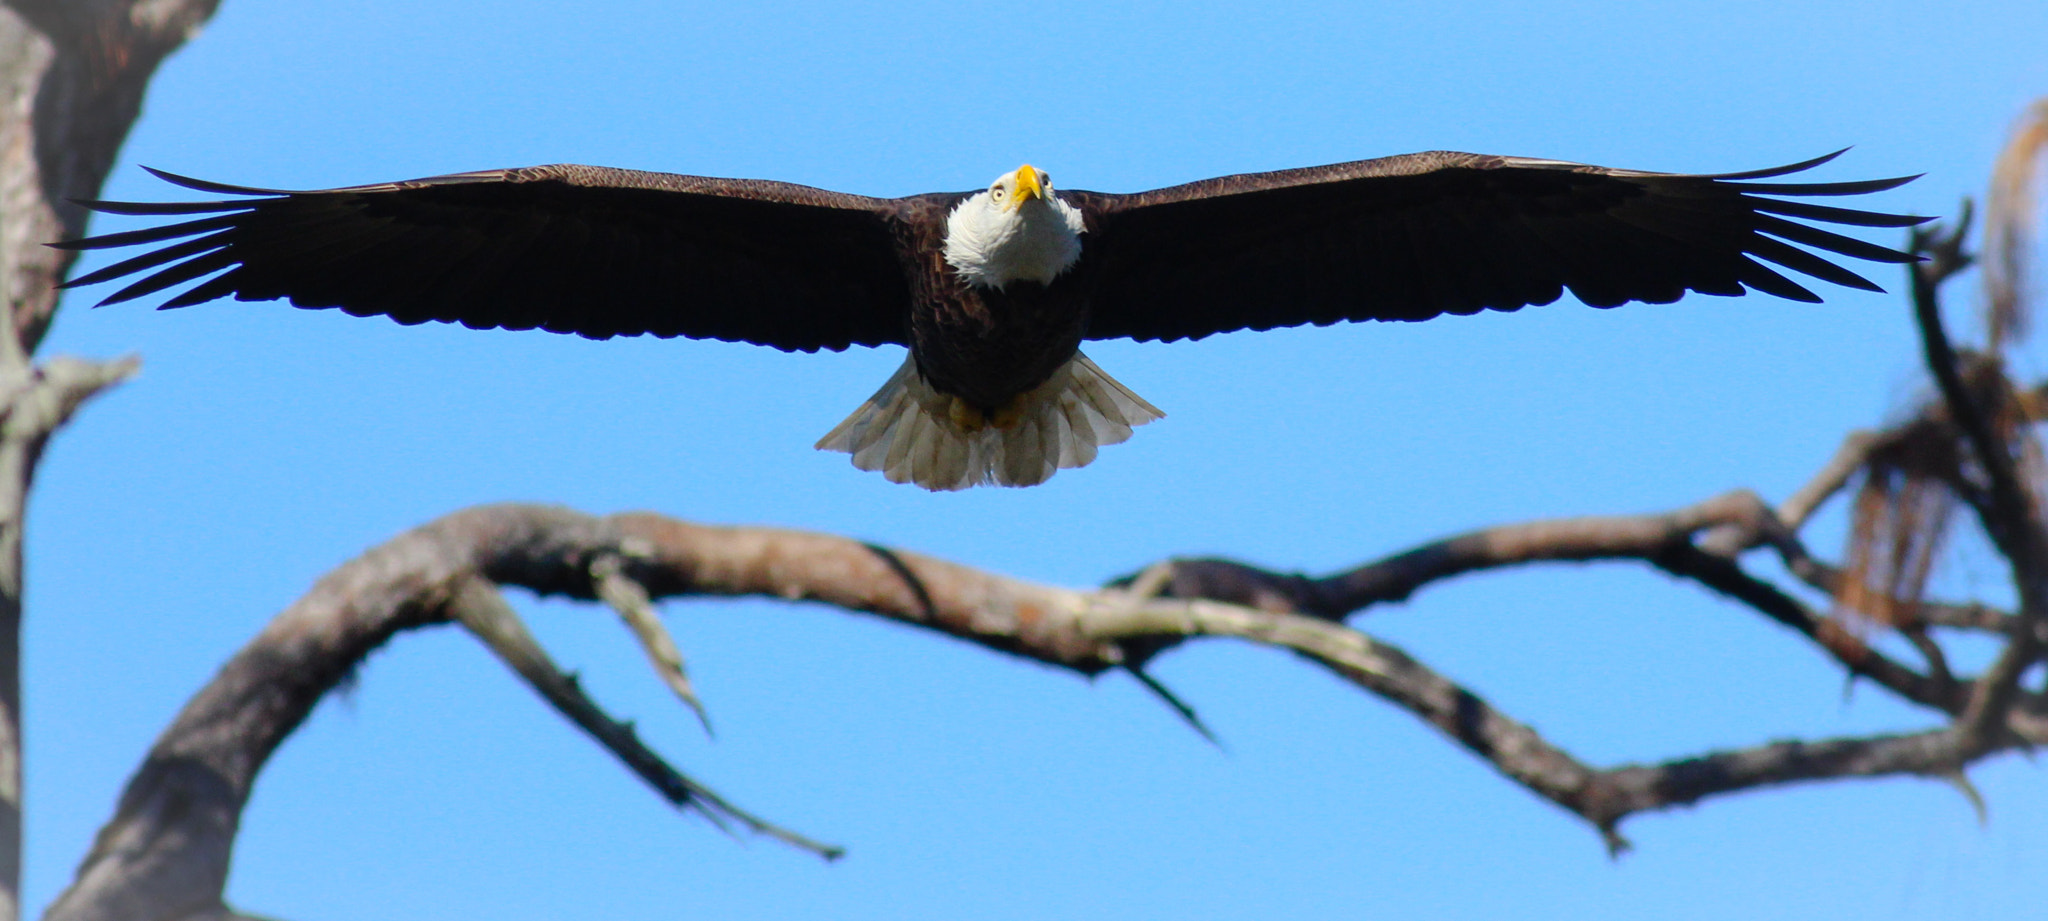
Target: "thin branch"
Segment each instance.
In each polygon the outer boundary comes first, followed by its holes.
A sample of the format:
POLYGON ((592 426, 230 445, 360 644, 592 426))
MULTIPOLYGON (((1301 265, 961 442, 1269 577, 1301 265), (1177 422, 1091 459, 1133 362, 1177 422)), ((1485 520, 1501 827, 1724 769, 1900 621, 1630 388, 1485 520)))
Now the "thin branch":
POLYGON ((1976 603, 1942 603, 1922 602, 1918 609, 1918 619, 1925 625, 1990 632, 2008 633, 2018 627, 2018 616, 1993 606, 1976 603))
MULTIPOLYGON (((1146 663, 1159 652, 1171 647, 1176 641, 1162 641, 1155 638, 1133 638, 1133 642, 1119 646, 1125 655, 1124 665, 1127 672, 1201 736, 1219 749, 1225 748, 1220 738, 1200 717, 1196 710, 1145 669, 1146 663)), ((1161 561, 1141 572, 1122 589, 1122 594, 1128 604, 1139 605, 1157 598, 1167 586, 1175 570, 1171 561, 1161 561)))
POLYGON ((1836 454, 1803 486, 1777 507, 1776 515, 1786 528, 1793 532, 1798 532, 1825 501, 1841 490, 1882 446, 1895 432, 1876 433, 1867 431, 1855 431, 1846 436, 1836 454))
POLYGON ((824 844, 771 823, 738 808, 708 788, 674 768, 640 741, 632 725, 610 717, 585 694, 577 681, 557 668, 495 586, 479 578, 464 583, 449 606, 452 615, 549 703, 678 808, 695 809, 724 830, 730 821, 833 861, 844 855, 842 847, 824 844))
MULTIPOLYGON (((1905 623, 1954 629, 2006 634, 2017 627, 2017 614, 1979 602, 1934 601, 1926 600, 1911 602, 1898 599, 1888 599, 1892 608, 1903 613, 1905 623)), ((1788 567, 1789 571, 1803 583, 1829 596, 1837 595, 1845 575, 1840 568, 1816 559, 1808 558, 1797 565, 1788 567)))
POLYGON ((2013 568, 2023 621, 2009 634, 2010 640, 1993 665, 1977 680, 1956 728, 1967 750, 1988 750, 2018 690, 2018 680, 2039 656, 2041 645, 2032 624, 2048 615, 2048 534, 2044 534, 2036 506, 2014 463, 2012 449, 1993 427, 1971 395, 1941 320, 1938 285, 1970 262, 1963 249, 1968 220, 1960 220, 1952 229, 1914 230, 1912 251, 1927 254, 1929 260, 1910 268, 1915 316, 1920 328, 1926 362, 1955 421, 1963 431, 1988 482, 1987 496, 1966 496, 1991 539, 2013 568))
POLYGON ((1746 605, 1795 630, 1816 643, 1853 674, 1866 677, 1912 702, 1952 714, 1963 706, 1950 685, 1922 675, 1875 650, 1854 633, 1841 627, 1837 621, 1819 616, 1778 587, 1748 574, 1732 560, 1686 545, 1674 546, 1653 562, 1665 571, 1697 582, 1746 605))
POLYGON ((1587 795, 1592 815, 1613 815, 1615 821, 1634 813, 1691 804, 1709 796, 1792 783, 1855 777, 1907 775, 1945 779, 1953 776, 1959 753, 1957 736, 1948 728, 1918 733, 1816 741, 1790 741, 1643 766, 1625 766, 1603 771, 1595 778, 1587 795))
MULTIPOLYGON (((2011 632, 2019 620, 2019 615, 1981 602, 1908 602, 1888 599, 1891 609, 1905 614, 1905 623, 1926 626, 1945 626, 1951 630, 1979 630, 1983 632, 2011 632)), ((1841 580, 1848 576, 1837 566, 1807 557, 1785 568, 1803 583, 1832 598, 1841 592, 1841 580)))
POLYGON ((1740 489, 1666 514, 1587 517, 1497 526, 1426 544, 1322 579, 1275 573, 1226 559, 1175 560, 1163 593, 1174 598, 1203 598, 1266 610, 1336 620, 1375 604, 1404 599, 1426 584, 1474 571, 1544 562, 1610 560, 1641 560, 1739 601, 1808 637, 1854 674, 1864 675, 1915 702, 1949 713, 1960 707, 1948 685, 1934 681, 1889 658, 1777 588, 1744 572, 1731 558, 1744 547, 1770 546, 1795 570, 1809 559, 1806 550, 1754 493, 1740 489), (1708 531, 1695 545, 1692 537, 1708 531))
POLYGON ((1972 398, 1962 377, 1960 363, 1941 321, 1938 288, 1947 279, 1970 265, 1973 259, 1962 248, 1969 227, 1967 204, 1964 216, 1954 225, 1912 230, 1910 250, 1926 257, 1925 261, 1909 266, 1915 319, 1921 333, 1924 358, 1951 416, 1963 431, 1989 482, 1994 508, 1979 508, 1988 533, 2004 547, 2015 547, 2024 539, 2004 516, 2026 507, 2025 490, 2012 463, 2010 447, 1999 437, 1972 398))
MULTIPOLYGON (((1118 593, 1107 593, 1078 618, 1090 636, 1112 641, 1161 636, 1194 637, 1231 637, 1288 649, 1365 689, 1402 707, 1488 761, 1511 779, 1567 810, 1580 813, 1579 800, 1595 771, 1546 741, 1529 727, 1502 714, 1477 695, 1438 674, 1394 646, 1322 618, 1265 611, 1209 601, 1157 601, 1135 605, 1119 603, 1118 593)), ((1598 828, 1612 850, 1627 847, 1610 826, 1598 828)))
POLYGON ((1948 664, 1946 655, 1939 644, 1929 635, 1924 626, 1916 623, 1897 628, 1901 635, 1922 655, 1928 676, 1937 685, 1952 690, 1958 682, 1948 664))
POLYGON ((664 683, 697 717, 707 736, 714 735, 708 713, 688 677, 685 661, 677 645, 661 621, 645 588, 625 574, 623 560, 617 555, 605 555, 592 562, 591 572, 598 596, 621 617, 642 647, 656 673, 664 683))
POLYGON ((1212 745, 1220 749, 1227 749, 1219 737, 1200 716, 1197 710, 1166 685, 1140 666, 1125 669, 1130 675, 1171 710, 1191 729, 1212 745))
MULTIPOLYGON (((1744 489, 1667 513, 1631 516, 1592 516, 1495 526, 1439 540, 1323 578, 1277 573, 1233 561, 1216 559, 1176 559, 1162 594, 1179 598, 1202 598, 1338 621, 1377 604, 1403 601, 1428 584, 1472 572, 1538 563, 1613 560, 1651 560, 1666 548, 1710 528, 1726 527, 1736 549, 1763 543, 1795 556, 1805 553, 1758 497, 1744 489)), ((1111 584, 1129 584, 1129 576, 1111 584)))

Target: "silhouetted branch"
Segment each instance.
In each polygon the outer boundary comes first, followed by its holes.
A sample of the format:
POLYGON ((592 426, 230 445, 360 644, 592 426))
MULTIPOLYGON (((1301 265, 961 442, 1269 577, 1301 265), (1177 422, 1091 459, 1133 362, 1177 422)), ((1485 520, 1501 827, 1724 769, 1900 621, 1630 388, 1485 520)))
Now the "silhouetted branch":
POLYGON ((1586 562, 1604 560, 1647 560, 1702 531, 1719 526, 1731 526, 1743 547, 1768 543, 1791 555, 1804 554, 1753 492, 1737 491, 1668 513, 1634 516, 1598 516, 1530 522, 1492 527, 1432 542, 1324 578, 1272 572, 1226 559, 1175 559, 1161 592, 1171 597, 1208 599, 1341 621, 1376 604, 1402 601, 1427 584, 1475 571, 1549 562, 1586 562))
POLYGON ((1743 572, 1732 556, 1754 546, 1770 546, 1794 569, 1809 558, 1805 549, 1756 495, 1739 490, 1670 513, 1576 518, 1498 526, 1431 543, 1324 578, 1270 572, 1247 564, 1213 558, 1172 561, 1161 592, 1174 598, 1205 598, 1276 612, 1296 613, 1335 620, 1381 603, 1403 600, 1423 586, 1473 571, 1546 562, 1616 560, 1645 562, 1743 603, 1810 638, 1853 673, 1869 677, 1906 698, 1946 712, 1959 706, 1944 683, 1936 682, 1870 648, 1856 635, 1839 629, 1788 594, 1743 572))
MULTIPOLYGON (((752 596, 824 603, 930 629, 992 649, 1088 675, 1132 662, 1134 653, 1201 637, 1228 637, 1289 650, 1412 713, 1536 794, 1589 821, 1616 852, 1627 846, 1617 827, 1627 816, 1756 786, 1881 773, 1948 775, 1968 760, 1953 733, 1773 745, 1646 766, 1593 769, 1401 650, 1331 619, 1169 594, 1178 575, 1161 569, 1134 590, 1080 591, 1025 582, 916 554, 833 536, 767 528, 701 526, 642 512, 598 518, 551 506, 499 505, 461 511, 402 535, 332 572, 231 660, 160 738, 51 919, 182 917, 131 910, 143 903, 217 912, 236 825, 257 771, 286 736, 370 651, 405 630, 453 622, 465 624, 551 703, 673 803, 830 856, 835 850, 751 817, 668 765, 624 724, 606 715, 554 666, 497 593, 506 585, 593 602, 630 584, 626 607, 678 596, 752 596)), ((1671 514, 1547 523, 1498 529, 1434 544, 1446 555, 1424 568, 1433 579, 1492 565, 1548 559, 1639 557, 1740 598, 1768 586, 1687 538, 1710 528, 1740 528, 1747 542, 1786 545, 1747 493, 1734 493, 1671 514)), ((1826 620, 1796 607, 1782 616, 1863 675, 1936 706, 1954 706, 1932 682, 1860 646, 1835 645, 1826 620)), ((2048 736, 2043 710, 2031 697, 1988 751, 2048 736)), ((1375 585, 1413 591, 1416 555, 1404 554, 1375 585)))
MULTIPOLYGON (((1989 750, 2018 691, 2019 678, 2040 656, 2041 644, 2033 624, 2048 617, 2048 532, 2044 532, 2036 504, 2015 463, 2015 446, 1995 427, 1965 381, 1962 366, 1942 324, 1938 291, 1940 283, 1972 262, 1962 247, 1968 228, 1966 217, 1954 226, 1913 232, 1913 251, 1928 258, 1911 270, 1915 316, 1921 332, 1926 361, 1952 416, 1964 433, 1987 484, 1982 494, 1965 493, 1988 536, 2013 568, 2014 584, 2020 599, 2020 618, 1998 658, 1972 688, 1970 698, 1956 726, 1965 750, 1989 750)), ((1994 393, 2009 389, 1994 366, 1991 370, 1994 393)))
POLYGON ((1588 813, 1624 816, 1639 811, 1685 805, 1713 795, 1797 782, 1906 774, 1946 779, 1957 767, 1958 742, 1952 730, 1942 729, 1918 733, 1847 739, 1778 742, 1747 749, 1720 752, 1653 765, 1616 767, 1599 773, 1588 794, 1588 813))

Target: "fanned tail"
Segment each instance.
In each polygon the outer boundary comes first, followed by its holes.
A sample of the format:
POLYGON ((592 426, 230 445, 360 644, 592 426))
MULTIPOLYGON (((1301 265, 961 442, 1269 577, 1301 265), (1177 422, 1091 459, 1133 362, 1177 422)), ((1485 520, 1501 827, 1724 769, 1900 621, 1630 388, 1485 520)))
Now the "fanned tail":
POLYGON ((912 483, 934 491, 960 490, 977 485, 1030 486, 1046 481, 1059 469, 1084 466, 1094 460, 1100 447, 1128 440, 1134 429, 1165 414, 1105 373, 1079 352, 1041 385, 1020 396, 992 420, 954 396, 936 391, 917 371, 914 358, 909 358, 878 391, 816 444, 817 449, 851 453, 856 468, 882 472, 891 482, 912 483))

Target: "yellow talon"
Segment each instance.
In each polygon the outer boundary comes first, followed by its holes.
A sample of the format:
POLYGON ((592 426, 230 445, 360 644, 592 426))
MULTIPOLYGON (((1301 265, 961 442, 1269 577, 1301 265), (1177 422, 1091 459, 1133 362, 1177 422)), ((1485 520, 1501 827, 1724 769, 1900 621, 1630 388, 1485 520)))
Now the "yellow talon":
POLYGON ((988 425, 989 420, 986 414, 968 401, 957 396, 952 399, 948 412, 949 419, 956 428, 967 433, 979 432, 988 425))
POLYGON ((990 423, 999 429, 1007 430, 1019 424, 1026 414, 1026 395, 1020 395, 1013 398, 990 417, 990 423))

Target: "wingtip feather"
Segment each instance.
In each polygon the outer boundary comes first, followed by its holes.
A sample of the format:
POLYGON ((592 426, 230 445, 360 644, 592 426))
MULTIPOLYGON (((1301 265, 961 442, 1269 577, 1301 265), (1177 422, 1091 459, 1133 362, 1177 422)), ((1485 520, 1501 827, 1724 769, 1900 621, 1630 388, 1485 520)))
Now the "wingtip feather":
POLYGON ((142 164, 141 169, 162 180, 181 187, 208 193, 249 196, 280 196, 292 194, 288 191, 235 185, 209 181, 174 173, 142 164))
POLYGON ((1806 160, 1780 166, 1740 172, 1717 174, 1708 177, 1716 180, 1727 181, 1768 178, 1805 171, 1832 161, 1849 151, 1852 147, 1844 147, 1837 150, 1806 160))

